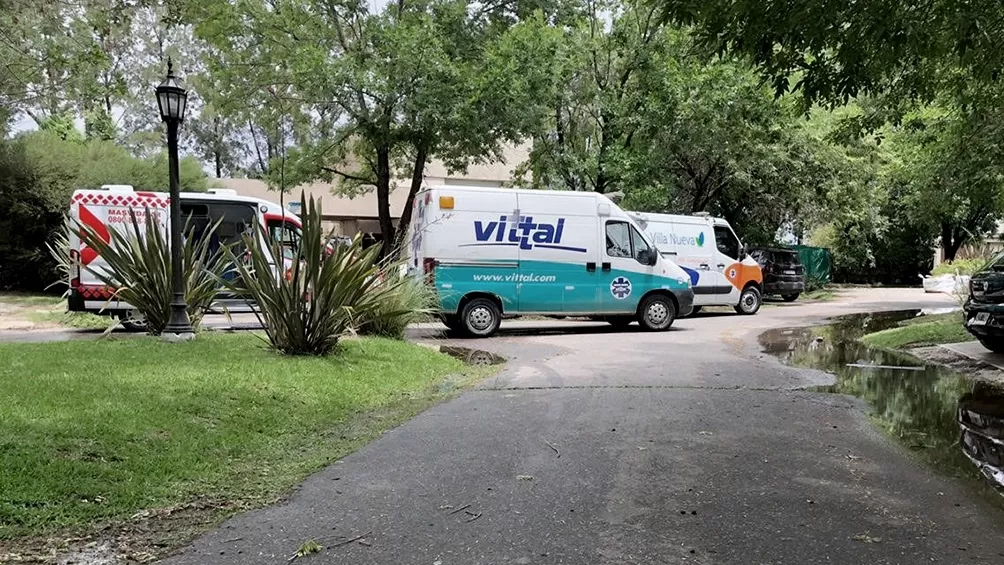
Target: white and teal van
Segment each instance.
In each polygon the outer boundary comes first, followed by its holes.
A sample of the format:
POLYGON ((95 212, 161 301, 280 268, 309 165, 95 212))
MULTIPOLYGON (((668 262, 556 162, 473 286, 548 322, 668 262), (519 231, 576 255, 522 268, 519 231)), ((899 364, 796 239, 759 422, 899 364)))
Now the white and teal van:
POLYGON ((655 331, 668 329, 676 317, 690 314, 694 298, 689 276, 675 263, 660 255, 633 220, 609 199, 598 193, 447 186, 426 188, 416 195, 410 232, 409 270, 432 281, 439 298, 441 319, 450 328, 480 337, 495 334, 503 317, 524 315, 583 316, 599 317, 615 325, 626 325, 637 320, 643 328, 655 331))

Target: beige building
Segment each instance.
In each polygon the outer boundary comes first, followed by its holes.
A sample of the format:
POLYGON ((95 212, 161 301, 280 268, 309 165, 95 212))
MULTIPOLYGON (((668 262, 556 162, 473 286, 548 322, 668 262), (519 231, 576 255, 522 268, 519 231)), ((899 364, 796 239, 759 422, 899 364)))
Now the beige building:
MULTIPOLYGON (((297 213, 296 204, 299 200, 301 192, 320 200, 323 216, 335 234, 353 236, 358 233, 379 233, 376 193, 372 189, 354 197, 335 195, 337 184, 323 183, 314 183, 297 187, 282 197, 286 202, 297 201, 287 208, 297 213)), ((435 160, 425 165, 424 186, 447 185, 453 184, 471 186, 502 187, 511 182, 515 168, 526 161, 529 156, 530 144, 506 148, 503 162, 470 166, 465 174, 450 174, 442 162, 435 160)), ((226 178, 218 180, 216 184, 221 187, 236 190, 238 194, 256 197, 276 202, 280 202, 280 193, 269 190, 263 181, 252 179, 226 178)), ((400 217, 408 195, 411 179, 395 179, 390 198, 391 213, 396 223, 400 217)))

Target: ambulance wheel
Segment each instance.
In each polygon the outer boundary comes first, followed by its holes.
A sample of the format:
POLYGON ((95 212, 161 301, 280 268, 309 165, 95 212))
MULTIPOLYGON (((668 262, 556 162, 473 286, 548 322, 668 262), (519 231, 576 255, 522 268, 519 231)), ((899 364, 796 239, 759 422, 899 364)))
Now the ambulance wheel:
POLYGON ((486 298, 475 298, 466 304, 463 309, 460 321, 464 330, 474 337, 489 337, 498 330, 501 320, 501 311, 495 302, 486 298))
POLYGON ((137 310, 127 310, 129 311, 124 311, 119 314, 119 320, 124 329, 131 332, 145 332, 149 329, 145 317, 137 310))
POLYGON ((665 295, 655 294, 644 299, 639 308, 638 320, 643 329, 650 331, 661 331, 669 329, 673 322, 676 316, 676 309, 675 304, 671 298, 665 295))
POLYGON ((741 293, 739 303, 735 307, 735 311, 740 314, 747 315, 752 315, 757 313, 762 304, 762 296, 760 291, 756 287, 751 285, 746 287, 741 293))
POLYGON ((636 320, 630 316, 612 316, 605 318, 605 321, 612 326, 616 328, 625 328, 636 320))

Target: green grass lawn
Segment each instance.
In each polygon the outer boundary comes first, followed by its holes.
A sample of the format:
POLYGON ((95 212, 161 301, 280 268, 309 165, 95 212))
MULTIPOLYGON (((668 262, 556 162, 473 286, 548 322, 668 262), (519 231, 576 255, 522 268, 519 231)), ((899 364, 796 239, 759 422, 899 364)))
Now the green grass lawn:
POLYGON ((62 298, 58 296, 15 292, 4 292, 0 294, 0 303, 22 306, 53 307, 57 306, 63 302, 62 298))
POLYGON ((919 317, 901 323, 899 327, 889 329, 865 335, 861 340, 866 344, 875 347, 890 349, 970 341, 974 339, 963 327, 960 312, 953 313, 919 317))
POLYGON ((173 345, 145 337, 35 344, 0 344, 0 540, 96 526, 126 518, 140 510, 160 508, 196 499, 255 506, 273 499, 312 472, 341 457, 455 391, 477 375, 456 360, 420 346, 378 338, 344 340, 337 354, 325 358, 285 357, 266 350, 262 341, 251 334, 202 334, 193 342, 173 345))

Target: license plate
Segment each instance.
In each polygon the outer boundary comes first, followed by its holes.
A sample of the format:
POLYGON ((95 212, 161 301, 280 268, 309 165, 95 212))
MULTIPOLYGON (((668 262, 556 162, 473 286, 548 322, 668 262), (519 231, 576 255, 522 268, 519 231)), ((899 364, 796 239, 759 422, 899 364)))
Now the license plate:
POLYGON ((989 312, 979 312, 975 317, 970 320, 969 325, 973 326, 978 325, 986 325, 989 320, 989 312))

